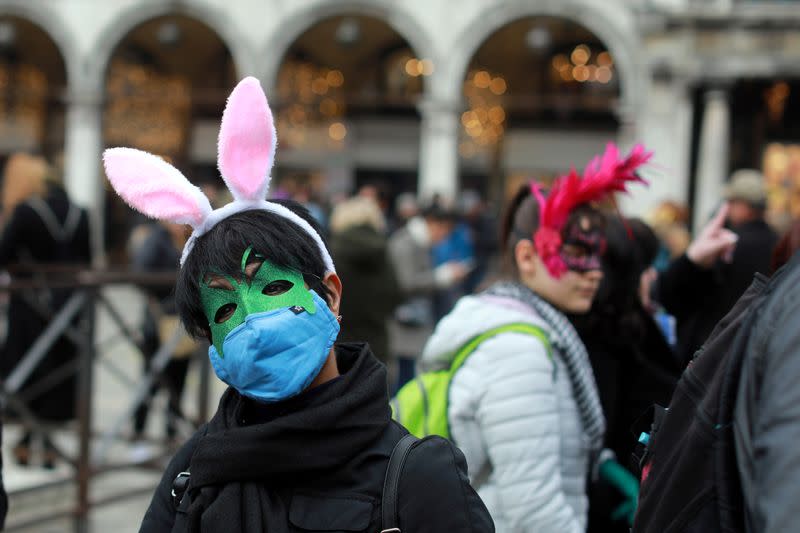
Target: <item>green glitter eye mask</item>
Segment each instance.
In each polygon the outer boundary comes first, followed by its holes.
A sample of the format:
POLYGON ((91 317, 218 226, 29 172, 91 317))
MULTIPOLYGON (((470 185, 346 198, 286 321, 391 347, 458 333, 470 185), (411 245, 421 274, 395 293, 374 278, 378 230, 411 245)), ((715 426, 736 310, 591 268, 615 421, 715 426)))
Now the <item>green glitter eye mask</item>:
POLYGON ((227 280, 232 289, 209 286, 208 275, 200 283, 201 303, 211 331, 212 342, 219 354, 223 356, 222 344, 228 333, 244 322, 246 317, 252 314, 295 306, 302 307, 311 314, 315 313, 316 309, 311 292, 306 287, 301 272, 278 266, 258 255, 249 247, 243 254, 241 265, 241 281, 228 276, 219 276, 227 280), (246 275, 248 265, 260 261, 260 266, 251 278, 246 275), (254 260, 250 261, 252 255, 254 260))

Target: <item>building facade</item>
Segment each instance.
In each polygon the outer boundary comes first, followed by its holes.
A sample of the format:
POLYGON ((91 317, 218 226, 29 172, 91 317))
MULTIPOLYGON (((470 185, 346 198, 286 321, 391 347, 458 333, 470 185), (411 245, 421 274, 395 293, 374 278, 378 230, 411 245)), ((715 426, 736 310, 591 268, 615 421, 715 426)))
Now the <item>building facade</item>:
POLYGON ((239 77, 259 77, 279 120, 278 172, 288 177, 299 175, 328 194, 343 194, 373 179, 384 180, 395 193, 414 188, 420 195, 454 197, 468 186, 499 200, 512 184, 532 176, 547 178, 584 162, 610 139, 625 147, 640 141, 657 153, 648 175, 652 186, 622 200, 626 212, 644 214, 665 199, 692 205, 698 222, 713 210, 729 172, 738 165, 769 169, 774 198, 788 214, 800 214, 800 201, 793 203, 795 178, 800 198, 797 116, 800 70, 800 3, 713 0, 129 0, 0 0, 0 129, 0 152, 6 155, 16 149, 40 149, 63 164, 64 181, 74 199, 92 211, 98 240, 114 231, 100 159, 104 146, 130 143, 168 156, 198 176, 214 174, 216 132, 225 96, 239 77))

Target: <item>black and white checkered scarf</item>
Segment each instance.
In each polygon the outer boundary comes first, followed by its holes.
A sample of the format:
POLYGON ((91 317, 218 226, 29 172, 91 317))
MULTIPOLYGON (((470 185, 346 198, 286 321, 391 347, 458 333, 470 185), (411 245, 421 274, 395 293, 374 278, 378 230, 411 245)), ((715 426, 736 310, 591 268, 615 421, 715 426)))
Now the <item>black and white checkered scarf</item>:
POLYGON ((517 283, 504 282, 493 285, 485 293, 490 295, 511 298, 522 302, 533 308, 557 335, 550 343, 563 355, 582 420, 585 433, 592 448, 596 452, 602 448, 606 428, 606 424, 595 379, 587 351, 578 334, 567 318, 559 311, 525 286, 517 283))

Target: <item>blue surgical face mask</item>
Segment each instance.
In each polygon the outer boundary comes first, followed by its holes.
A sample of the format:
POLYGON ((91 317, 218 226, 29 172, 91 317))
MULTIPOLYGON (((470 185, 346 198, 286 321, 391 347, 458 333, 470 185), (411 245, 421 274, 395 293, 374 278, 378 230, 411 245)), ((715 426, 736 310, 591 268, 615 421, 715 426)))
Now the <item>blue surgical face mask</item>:
POLYGON ((216 347, 212 345, 209 349, 209 355, 213 368, 220 379, 244 395, 262 402, 277 402, 297 395, 305 390, 318 375, 327 359, 341 327, 323 299, 313 291, 310 291, 316 308, 312 314, 302 307, 294 306, 254 313, 247 316, 244 321, 226 335, 222 344, 224 357, 220 357, 216 347))

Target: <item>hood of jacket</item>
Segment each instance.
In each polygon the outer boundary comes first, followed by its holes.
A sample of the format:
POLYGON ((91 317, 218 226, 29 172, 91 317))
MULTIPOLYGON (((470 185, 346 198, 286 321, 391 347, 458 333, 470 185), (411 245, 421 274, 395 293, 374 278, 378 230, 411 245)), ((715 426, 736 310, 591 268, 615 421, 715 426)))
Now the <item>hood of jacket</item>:
POLYGON ((555 334, 533 308, 521 301, 508 297, 501 297, 483 293, 461 298, 451 312, 441 319, 424 348, 420 364, 424 371, 434 370, 448 367, 455 355, 456 351, 473 338, 491 329, 509 324, 520 323, 529 323, 540 327, 546 331, 553 341, 555 334))

